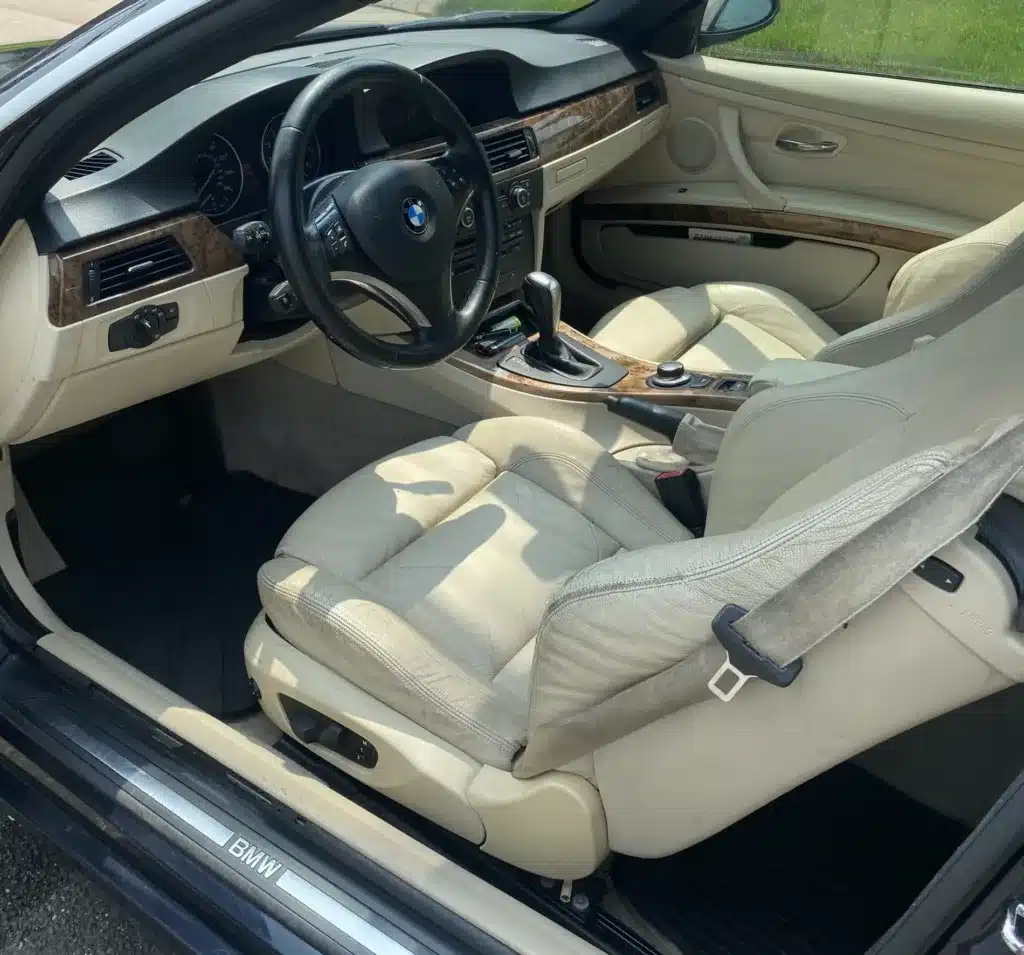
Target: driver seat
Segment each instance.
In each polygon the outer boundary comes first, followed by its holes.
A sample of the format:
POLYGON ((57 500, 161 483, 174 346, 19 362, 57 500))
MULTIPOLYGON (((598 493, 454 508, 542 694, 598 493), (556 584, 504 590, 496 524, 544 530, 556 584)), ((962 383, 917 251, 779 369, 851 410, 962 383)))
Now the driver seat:
MULTIPOLYGON (((936 341, 885 364, 756 395, 731 419, 710 485, 705 536, 696 539, 629 470, 585 433, 535 417, 491 419, 405 449, 357 472, 323 496, 291 528, 257 580, 264 609, 246 639, 246 659, 266 713, 282 730, 349 774, 510 863, 540 875, 566 879, 587 876, 613 851, 649 858, 672 854, 719 831, 805 780, 914 725, 1008 686, 1024 676, 1019 636, 1012 628, 1018 602, 1006 570, 967 528, 992 501, 980 502, 938 556, 965 576, 954 593, 912 573, 806 654, 802 675, 785 689, 754 679, 728 703, 712 697, 680 707, 670 679, 680 664, 712 643, 711 620, 726 603, 753 607, 804 574, 865 521, 885 512, 896 498, 949 473, 952 449, 1013 419, 1024 403, 1019 363, 1024 350, 1024 292, 1016 292, 936 341)), ((1024 459, 1022 427, 1012 424, 1011 475, 1024 459)))

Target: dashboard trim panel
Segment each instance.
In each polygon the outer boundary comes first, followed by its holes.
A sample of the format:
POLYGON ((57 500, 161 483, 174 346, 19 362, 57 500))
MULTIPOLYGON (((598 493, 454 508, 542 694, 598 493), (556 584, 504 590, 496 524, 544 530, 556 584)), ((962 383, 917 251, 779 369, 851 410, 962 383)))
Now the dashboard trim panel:
MULTIPOLYGON (((709 387, 697 389, 683 387, 668 389, 652 387, 647 382, 657 369, 657 363, 627 356, 602 346, 588 336, 563 323, 561 334, 605 357, 617 362, 628 370, 626 376, 611 388, 583 388, 546 382, 522 376, 498 367, 502 355, 483 357, 465 348, 446 360, 454 367, 499 386, 548 398, 573 401, 602 402, 610 395, 629 395, 668 405, 734 411, 749 397, 749 393, 732 394, 709 387)), ((746 375, 728 375, 723 377, 736 380, 746 380, 746 375)))
POLYGON ((197 282, 243 266, 245 261, 227 236, 205 215, 192 213, 146 225, 75 248, 51 254, 48 261, 49 279, 48 317, 51 325, 63 328, 167 291, 197 282), (148 284, 132 291, 100 300, 91 304, 87 303, 85 288, 85 268, 87 263, 97 258, 112 255, 164 236, 174 236, 193 263, 190 271, 148 284))
MULTIPOLYGON (((206 215, 196 212, 149 224, 49 255, 50 290, 48 309, 50 324, 63 328, 160 293, 243 266, 245 260, 234 248, 229 237, 206 215), (89 305, 85 295, 85 265, 93 259, 117 253, 160 237, 175 236, 194 265, 191 271, 89 305)), ((651 71, 555 107, 525 117, 478 127, 475 132, 482 138, 519 129, 532 129, 539 149, 539 156, 495 175, 498 183, 521 177, 577 151, 591 146, 627 127, 665 103, 660 73, 651 71), (638 85, 653 82, 662 90, 660 101, 639 112, 634 91, 638 85)), ((441 145, 432 143, 405 150, 397 150, 382 158, 424 158, 437 154, 441 145)))
MULTIPOLYGON (((498 182, 523 175, 611 136, 664 105, 665 97, 662 77, 655 71, 635 75, 623 82, 558 106, 520 118, 481 126, 475 129, 478 138, 484 139, 519 129, 532 129, 539 148, 539 157, 494 175, 498 182), (634 91, 637 86, 651 82, 657 83, 662 98, 644 111, 638 111, 634 91)), ((438 155, 443 146, 439 141, 407 149, 396 150, 381 158, 428 158, 438 155)))
POLYGON ((787 233, 815 239, 857 243, 913 253, 920 253, 948 241, 951 236, 843 218, 783 211, 772 211, 720 206, 673 203, 630 203, 594 202, 582 205, 581 215, 584 220, 608 223, 669 223, 683 225, 715 226, 745 230, 787 233))

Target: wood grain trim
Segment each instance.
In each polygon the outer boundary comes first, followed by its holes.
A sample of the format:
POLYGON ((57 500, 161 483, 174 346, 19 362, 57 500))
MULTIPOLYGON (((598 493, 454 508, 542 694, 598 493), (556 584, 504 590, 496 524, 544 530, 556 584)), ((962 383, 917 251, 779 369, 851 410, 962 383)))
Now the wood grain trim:
MULTIPOLYGON (((518 177, 571 153, 591 145, 623 129, 665 104, 666 97, 663 79, 658 72, 649 72, 631 78, 623 82, 572 101, 522 118, 500 121, 476 128, 477 135, 486 138, 520 129, 532 129, 540 152, 536 159, 495 175, 497 181, 518 177), (642 113, 637 111, 634 89, 645 81, 657 84, 660 95, 658 103, 642 113)), ((423 159, 439 155, 443 144, 438 143, 425 144, 388 154, 385 158, 404 158, 423 159)))
POLYGON ((95 316, 176 288, 208 278, 242 266, 245 260, 233 246, 230 238, 223 233, 204 215, 193 213, 153 223, 75 248, 50 255, 48 315, 50 323, 57 327, 67 327, 95 316), (131 292, 87 304, 85 289, 85 268, 87 263, 101 257, 112 255, 165 236, 174 236, 191 260, 192 268, 189 272, 149 284, 131 292))
POLYGON ((666 102, 664 88, 659 73, 649 73, 632 78, 626 82, 595 93, 584 98, 529 117, 526 122, 534 131, 540 150, 540 164, 546 164, 591 145, 627 127, 645 115, 637 111, 634 91, 637 86, 646 82, 655 82, 660 92, 660 103, 666 102))
POLYGON ((948 241, 950 236, 882 225, 850 219, 795 213, 717 206, 664 203, 606 203, 582 205, 582 218, 592 221, 628 223, 675 223, 689 225, 716 226, 808 236, 817 239, 859 243, 913 253, 920 253, 948 241))
MULTIPOLYGON (((626 356, 602 346, 589 337, 568 326, 562 325, 562 334, 627 368, 627 376, 611 389, 591 389, 558 385, 526 378, 498 367, 500 356, 486 357, 464 350, 447 359, 454 367, 500 386, 548 398, 592 402, 601 402, 610 395, 631 395, 667 405, 735 411, 749 395, 736 395, 715 391, 713 385, 703 389, 660 389, 649 386, 646 381, 656 370, 656 363, 626 356)), ((746 380, 748 376, 730 374, 729 378, 746 380)), ((726 376, 716 376, 717 381, 726 376)))

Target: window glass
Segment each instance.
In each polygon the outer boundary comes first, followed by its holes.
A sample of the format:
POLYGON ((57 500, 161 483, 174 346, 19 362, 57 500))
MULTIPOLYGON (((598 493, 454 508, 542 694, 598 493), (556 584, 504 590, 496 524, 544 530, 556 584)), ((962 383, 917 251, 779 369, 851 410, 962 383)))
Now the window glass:
POLYGON ((760 32, 707 50, 710 55, 775 63, 836 68, 975 84, 1024 87, 1024 7, 1021 0, 781 0, 781 9, 774 23, 760 32))

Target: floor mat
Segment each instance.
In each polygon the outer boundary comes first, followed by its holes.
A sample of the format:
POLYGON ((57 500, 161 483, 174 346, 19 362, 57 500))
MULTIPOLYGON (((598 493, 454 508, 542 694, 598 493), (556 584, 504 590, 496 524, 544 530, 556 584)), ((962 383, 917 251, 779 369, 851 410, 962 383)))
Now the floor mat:
POLYGON ((967 828, 911 799, 855 766, 843 765, 802 786, 708 841, 667 859, 649 860, 617 857, 611 874, 619 891, 687 955, 861 955, 900 916, 968 833, 967 828))
POLYGON ((311 499, 242 473, 229 474, 200 494, 181 501, 176 524, 138 550, 71 567, 37 585, 42 595, 65 622, 209 713, 221 717, 239 716, 256 706, 244 665, 242 645, 249 626, 260 609, 255 576, 289 526, 311 504, 311 499))
POLYGON ((36 452, 15 467, 28 498, 42 526, 68 565, 67 569, 36 584, 43 597, 65 622, 214 716, 231 717, 253 710, 256 702, 249 687, 242 651, 245 634, 260 608, 255 576, 292 522, 311 504, 313 499, 243 472, 225 473, 220 465, 216 442, 202 420, 201 409, 186 396, 124 412, 95 429, 36 452))

